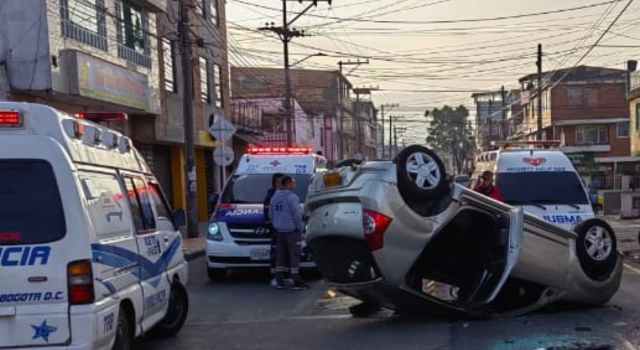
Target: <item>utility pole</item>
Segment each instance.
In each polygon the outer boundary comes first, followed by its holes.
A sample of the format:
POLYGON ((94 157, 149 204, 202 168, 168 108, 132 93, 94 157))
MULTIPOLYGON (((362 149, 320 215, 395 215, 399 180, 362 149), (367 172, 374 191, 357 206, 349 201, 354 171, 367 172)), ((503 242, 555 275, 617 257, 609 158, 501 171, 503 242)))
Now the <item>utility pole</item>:
POLYGON ((187 230, 188 237, 196 237, 199 235, 198 228, 198 216, 196 196, 197 187, 194 148, 193 91, 192 43, 191 43, 189 23, 189 5, 188 0, 180 0, 178 31, 181 43, 181 58, 183 82, 183 110, 185 145, 184 152, 185 160, 186 194, 187 230))
MULTIPOLYGON (((339 158, 344 158, 344 132, 343 134, 344 126, 344 121, 343 98, 344 92, 342 88, 342 83, 340 83, 338 87, 339 114, 338 127, 339 134, 338 143, 339 158)), ((356 61, 344 61, 340 60, 338 63, 339 69, 339 81, 346 80, 346 75, 350 74, 359 66, 365 64, 369 64, 369 60, 361 61, 359 57, 356 61), (343 69, 344 71, 344 66, 355 66, 350 72, 345 75, 343 69)))
POLYGON ((506 131, 507 127, 506 122, 507 117, 506 104, 506 94, 505 87, 501 85, 501 95, 502 113, 501 134, 501 138, 506 141, 506 136, 507 132, 506 131))
MULTIPOLYGON (((394 141, 393 143, 394 147, 393 148, 393 156, 397 155, 397 151, 398 147, 397 142, 397 129, 394 125, 393 130, 394 141)), ((391 157, 392 159, 394 158, 392 157, 391 157)))
MULTIPOLYGON (((392 104, 383 104, 381 107, 381 114, 382 136, 382 151, 383 149, 382 157, 384 160, 386 154, 385 147, 385 135, 384 131, 385 129, 384 110, 386 106, 390 109, 399 107, 399 104, 395 103, 392 104)), ((391 159, 391 138, 390 136, 389 148, 389 156, 391 159)), ((389 135, 391 135, 392 131, 391 130, 391 116, 389 117, 390 121, 390 124, 389 135)))
POLYGON ((290 72, 289 51, 289 44, 293 38, 305 36, 304 31, 300 31, 294 28, 290 29, 291 25, 319 2, 326 2, 331 5, 332 0, 297 0, 299 3, 308 2, 312 3, 306 9, 301 12, 290 21, 288 19, 287 2, 293 0, 282 0, 282 27, 275 27, 274 23, 268 24, 264 27, 259 28, 259 30, 266 31, 270 31, 277 34, 283 44, 284 64, 285 94, 283 102, 285 111, 287 144, 289 147, 293 146, 295 137, 294 132, 295 109, 292 103, 293 96, 290 72))
POLYGON ((542 44, 538 44, 537 59, 537 93, 538 97, 537 106, 537 140, 542 142, 543 136, 543 127, 542 104, 542 97, 543 99, 542 92, 543 94, 542 87, 542 44))

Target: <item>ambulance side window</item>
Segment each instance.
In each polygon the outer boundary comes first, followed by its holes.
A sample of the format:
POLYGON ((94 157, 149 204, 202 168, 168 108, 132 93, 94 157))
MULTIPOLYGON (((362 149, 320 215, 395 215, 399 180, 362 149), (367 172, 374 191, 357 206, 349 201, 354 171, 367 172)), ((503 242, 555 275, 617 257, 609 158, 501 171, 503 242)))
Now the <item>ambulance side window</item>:
POLYGON ((132 210, 133 219, 136 230, 139 233, 144 233, 156 229, 155 221, 147 188, 143 180, 139 178, 125 177, 124 182, 128 195, 132 210))
POLYGON ((96 173, 82 172, 80 175, 80 181, 87 203, 87 209, 98 238, 102 238, 127 234, 131 232, 131 217, 127 205, 125 196, 115 175, 96 173))
MULTIPOLYGON (((169 222, 173 226, 171 211, 167 203, 162 194, 160 187, 155 183, 149 182, 149 194, 153 202, 156 213, 158 217, 158 221, 162 221, 169 222)), ((172 231, 176 229, 172 227, 172 231)))

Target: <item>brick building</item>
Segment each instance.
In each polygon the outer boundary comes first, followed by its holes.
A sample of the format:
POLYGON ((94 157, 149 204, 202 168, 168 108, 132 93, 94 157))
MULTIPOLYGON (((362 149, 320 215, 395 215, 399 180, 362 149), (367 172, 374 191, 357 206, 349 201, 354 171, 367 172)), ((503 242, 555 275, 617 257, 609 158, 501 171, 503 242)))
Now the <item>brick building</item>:
MULTIPOLYGON (((330 160, 334 160, 352 157, 357 152, 355 128, 353 122, 353 102, 351 96, 352 85, 344 76, 337 71, 330 71, 299 69, 292 69, 291 73, 292 89, 295 99, 302 107, 305 112, 313 121, 314 127, 320 136, 321 147, 326 157, 330 160)), ((231 67, 233 98, 245 99, 274 97, 283 98, 285 89, 284 78, 284 71, 279 68, 231 67)))
MULTIPOLYGON (((630 157, 629 126, 629 109, 626 100, 626 70, 598 67, 580 66, 575 68, 564 69, 544 73, 542 100, 542 132, 544 140, 559 140, 563 151, 571 157, 588 185, 592 188, 601 189, 621 188, 621 177, 627 173, 635 160, 630 157)), ((516 128, 518 139, 535 140, 537 129, 537 109, 538 97, 536 93, 537 74, 532 74, 519 79, 522 89, 522 120, 516 128)))

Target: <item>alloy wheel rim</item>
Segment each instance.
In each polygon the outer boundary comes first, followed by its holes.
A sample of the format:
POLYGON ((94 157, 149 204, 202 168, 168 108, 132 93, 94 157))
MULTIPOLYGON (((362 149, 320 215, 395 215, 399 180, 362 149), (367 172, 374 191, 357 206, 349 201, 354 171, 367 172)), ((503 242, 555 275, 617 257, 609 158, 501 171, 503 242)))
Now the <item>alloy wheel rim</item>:
POLYGON ((407 158, 406 167, 407 173, 411 179, 420 189, 429 190, 436 188, 440 182, 442 174, 441 173, 438 165, 434 158, 423 152, 417 152, 412 154, 407 158))
POLYGON ((608 230, 600 226, 594 226, 587 231, 584 242, 586 251, 590 258, 597 261, 604 261, 609 257, 613 249, 613 241, 611 235, 608 230))

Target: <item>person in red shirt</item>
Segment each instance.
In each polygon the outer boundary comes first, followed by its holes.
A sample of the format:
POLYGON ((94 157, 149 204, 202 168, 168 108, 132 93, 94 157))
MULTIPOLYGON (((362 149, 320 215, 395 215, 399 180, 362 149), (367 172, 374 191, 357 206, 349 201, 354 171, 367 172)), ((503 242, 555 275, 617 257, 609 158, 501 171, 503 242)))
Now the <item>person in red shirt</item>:
POLYGON ((494 185, 494 174, 490 171, 484 171, 480 177, 474 188, 474 191, 481 193, 495 200, 503 202, 504 198, 501 192, 498 187, 494 185))

